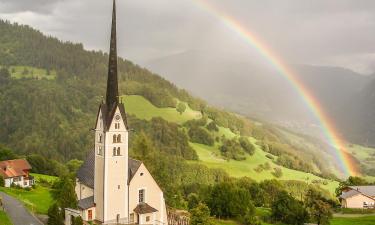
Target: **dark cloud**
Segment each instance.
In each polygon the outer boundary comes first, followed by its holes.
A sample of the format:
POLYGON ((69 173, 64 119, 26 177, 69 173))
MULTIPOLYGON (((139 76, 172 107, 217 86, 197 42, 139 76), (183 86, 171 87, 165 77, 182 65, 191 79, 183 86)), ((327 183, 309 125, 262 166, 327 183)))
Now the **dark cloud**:
MULTIPOLYGON (((345 66, 359 71, 370 72, 374 69, 375 39, 375 1, 371 0, 358 1, 354 0, 281 0, 206 0, 211 4, 235 18, 245 27, 253 32, 286 61, 300 63, 345 66)), ((199 7, 196 0, 117 0, 119 21, 118 25, 120 54, 141 63, 155 58, 162 57, 184 51, 194 49, 204 50, 209 54, 215 55, 216 50, 221 52, 226 51, 241 52, 254 50, 216 18, 199 7)), ((0 17, 31 25, 49 34, 55 35, 65 40, 83 42, 87 48, 107 50, 111 7, 111 0, 0 0, 0 17)))

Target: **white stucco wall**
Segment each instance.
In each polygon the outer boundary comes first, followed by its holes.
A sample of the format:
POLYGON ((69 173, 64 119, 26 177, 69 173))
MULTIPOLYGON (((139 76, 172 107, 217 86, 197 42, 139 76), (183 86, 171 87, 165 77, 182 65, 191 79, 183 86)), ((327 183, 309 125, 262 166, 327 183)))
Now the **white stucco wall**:
POLYGON ((158 210, 158 212, 154 213, 155 215, 150 214, 152 219, 149 223, 145 223, 146 215, 143 215, 141 219, 142 224, 157 224, 162 223, 166 224, 168 223, 165 203, 164 196, 162 191, 146 167, 142 164, 132 179, 130 183, 129 190, 129 199, 130 197, 129 205, 130 213, 133 213, 133 211, 139 203, 139 189, 145 189, 145 203, 149 204, 152 207, 158 210))
POLYGON ((343 207, 348 208, 363 208, 365 202, 369 205, 374 205, 375 203, 375 201, 372 199, 368 197, 361 194, 357 194, 359 195, 356 195, 346 199, 346 200, 341 203, 343 203, 343 207))

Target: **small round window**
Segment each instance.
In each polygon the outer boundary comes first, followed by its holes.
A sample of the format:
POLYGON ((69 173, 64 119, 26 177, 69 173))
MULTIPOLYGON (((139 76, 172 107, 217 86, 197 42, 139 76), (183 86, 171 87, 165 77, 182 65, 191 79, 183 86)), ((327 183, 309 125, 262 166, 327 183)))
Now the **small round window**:
POLYGON ((140 173, 140 176, 143 176, 144 174, 145 173, 140 173))

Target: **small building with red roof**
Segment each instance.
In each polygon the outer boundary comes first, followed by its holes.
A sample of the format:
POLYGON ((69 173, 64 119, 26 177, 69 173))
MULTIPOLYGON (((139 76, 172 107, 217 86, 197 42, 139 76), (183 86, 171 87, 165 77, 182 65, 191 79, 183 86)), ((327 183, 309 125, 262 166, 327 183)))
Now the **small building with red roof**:
POLYGON ((30 175, 30 171, 32 168, 31 166, 26 159, 14 159, 16 160, 12 160, 0 161, 0 176, 4 177, 5 183, 5 187, 10 187, 12 184, 17 185, 21 187, 29 187, 33 185, 34 183, 34 178, 30 175))

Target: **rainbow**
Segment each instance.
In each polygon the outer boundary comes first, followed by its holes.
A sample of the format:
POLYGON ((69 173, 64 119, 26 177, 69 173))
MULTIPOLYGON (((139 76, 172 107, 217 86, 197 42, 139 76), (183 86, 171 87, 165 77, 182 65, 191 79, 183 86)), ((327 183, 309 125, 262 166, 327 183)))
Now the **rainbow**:
POLYGON ((264 59, 265 59, 291 84, 320 124, 323 132, 328 142, 335 150, 335 156, 340 164, 341 169, 346 176, 351 176, 359 175, 360 173, 356 164, 353 160, 346 147, 346 143, 337 130, 332 120, 327 115, 317 100, 311 92, 287 65, 270 49, 258 38, 233 18, 206 1, 204 0, 192 0, 197 6, 220 20, 224 25, 237 34, 246 42, 260 53, 264 59))

